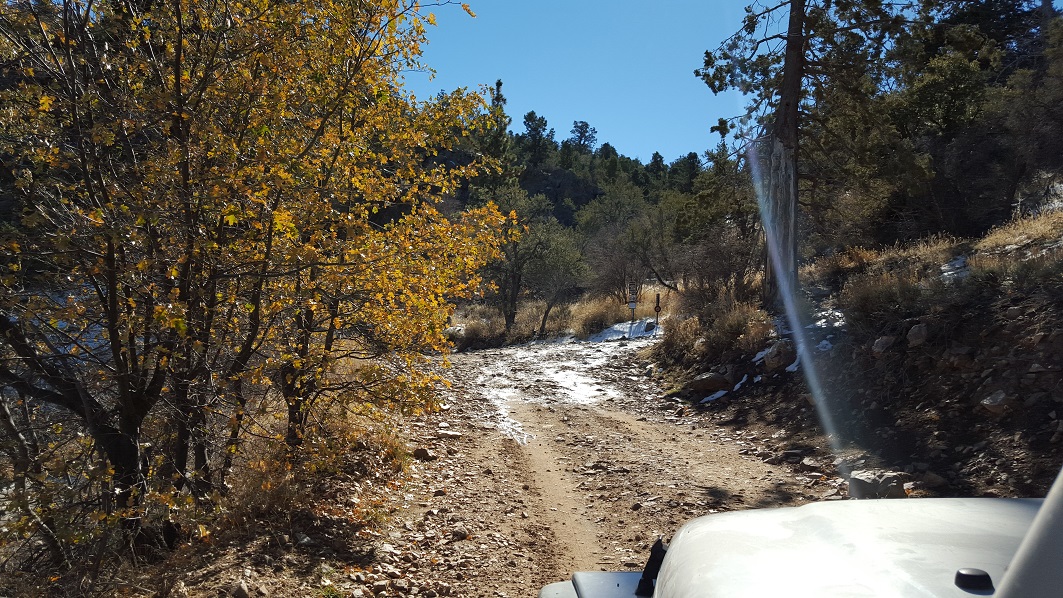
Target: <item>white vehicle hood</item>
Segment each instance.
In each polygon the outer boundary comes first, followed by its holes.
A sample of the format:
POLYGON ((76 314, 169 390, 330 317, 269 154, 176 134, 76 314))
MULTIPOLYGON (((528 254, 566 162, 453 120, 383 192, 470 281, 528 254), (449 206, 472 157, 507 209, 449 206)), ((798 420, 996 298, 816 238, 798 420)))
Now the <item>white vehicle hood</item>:
POLYGON ((1041 499, 901 499, 815 503, 799 507, 724 513, 698 518, 683 526, 673 539, 656 583, 655 598, 762 597, 772 596, 845 597, 924 597, 989 595, 993 592, 957 588, 955 580, 959 568, 983 569, 997 585, 1042 503, 1041 499))

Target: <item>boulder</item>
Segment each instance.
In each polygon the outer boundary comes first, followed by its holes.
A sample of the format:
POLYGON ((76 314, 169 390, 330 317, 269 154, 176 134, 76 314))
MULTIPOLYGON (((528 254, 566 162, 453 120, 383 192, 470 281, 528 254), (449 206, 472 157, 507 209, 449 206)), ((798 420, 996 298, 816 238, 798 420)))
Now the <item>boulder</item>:
POLYGON ((904 488, 904 474, 900 473, 881 470, 857 470, 850 473, 849 486, 849 495, 854 498, 907 498, 907 493, 904 488))
POLYGON ((916 347, 925 343, 928 337, 928 329, 926 324, 919 323, 911 327, 911 328, 908 332, 906 337, 909 347, 916 347))
POLYGON ((423 447, 417 447, 413 452, 413 457, 420 461, 433 461, 439 457, 436 455, 427 448, 423 447))
POLYGON ((896 337, 892 336, 884 336, 877 339, 872 346, 872 352, 875 357, 880 357, 895 343, 896 337))
POLYGON ((1003 390, 997 390, 980 401, 980 405, 989 412, 995 415, 1002 415, 1008 410, 1008 398, 1006 394, 1003 390))
POLYGON ((925 487, 932 489, 940 488, 947 485, 947 480, 943 477, 935 473, 928 471, 922 475, 920 480, 925 487))
POLYGON ((796 352, 793 343, 788 340, 784 339, 775 342, 764 355, 764 364, 765 370, 769 372, 784 368, 788 366, 794 362, 796 358, 796 352))
POLYGON ((685 390, 697 394, 712 393, 724 390, 728 391, 732 389, 732 385, 726 376, 713 372, 707 372, 696 377, 685 385, 685 390))

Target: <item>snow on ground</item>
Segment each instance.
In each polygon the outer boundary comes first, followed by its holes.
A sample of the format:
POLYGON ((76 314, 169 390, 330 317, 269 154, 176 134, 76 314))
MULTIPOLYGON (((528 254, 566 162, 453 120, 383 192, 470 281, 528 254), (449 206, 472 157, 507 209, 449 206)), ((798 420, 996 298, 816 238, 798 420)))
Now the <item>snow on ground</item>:
POLYGON ((652 318, 618 324, 583 341, 571 337, 476 352, 485 363, 475 381, 477 389, 496 407, 498 417, 494 424, 505 433, 523 443, 531 436, 521 428, 521 424, 509 416, 509 405, 516 401, 547 404, 554 403, 589 405, 618 396, 619 392, 609 381, 597 378, 594 372, 614 355, 626 351, 636 351, 656 341, 658 327, 654 327, 652 318))

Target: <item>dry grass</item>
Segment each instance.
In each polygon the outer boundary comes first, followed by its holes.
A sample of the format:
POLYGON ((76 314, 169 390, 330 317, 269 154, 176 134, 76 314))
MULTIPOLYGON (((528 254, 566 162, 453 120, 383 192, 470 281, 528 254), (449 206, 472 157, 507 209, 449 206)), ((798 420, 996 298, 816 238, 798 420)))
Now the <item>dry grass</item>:
POLYGON ((656 356, 662 363, 686 367, 698 364, 731 358, 736 354, 752 354, 762 349, 774 332, 774 326, 768 313, 755 304, 739 303, 728 306, 716 304, 715 309, 706 309, 702 317, 681 318, 675 317, 664 320, 664 335, 656 351, 656 356))
MULTIPOLYGON (((498 307, 482 305, 463 306, 455 314, 452 320, 453 326, 462 328, 462 333, 451 338, 457 351, 525 342, 537 338, 546 304, 540 300, 527 300, 520 303, 514 323, 509 332, 505 331, 504 319, 498 307)), ((618 323, 628 321, 632 316, 627 304, 619 304, 614 297, 587 295, 575 302, 556 305, 551 309, 544 332, 544 337, 559 337, 569 335, 585 338, 618 323)), ((636 318, 651 318, 655 316, 656 295, 660 295, 662 319, 672 312, 677 301, 675 294, 667 289, 658 285, 648 285, 643 288, 635 313, 636 318)))
POLYGON ((904 276, 928 277, 936 275, 940 267, 957 255, 964 252, 968 245, 962 240, 946 236, 936 236, 917 242, 878 250, 861 247, 848 248, 832 255, 822 257, 801 268, 800 277, 807 284, 839 285, 844 280, 864 274, 878 275, 900 271, 905 272, 904 276))
POLYGON ((846 273, 842 260, 836 259, 820 267, 819 272, 835 267, 839 278, 847 278, 839 298, 850 325, 857 331, 873 336, 902 319, 922 315, 932 308, 988 300, 1002 292, 1029 291, 1058 280, 1063 272, 1063 248, 1057 244, 1063 239, 1063 213, 1054 212, 1015 220, 993 230, 980 240, 965 241, 947 237, 934 237, 918 243, 887 249, 846 273), (962 280, 943 281, 941 267, 958 255, 967 255, 968 276, 962 280))
POLYGON ((614 297, 597 297, 581 301, 572 307, 573 330, 578 338, 586 338, 603 330, 617 323, 630 318, 630 312, 624 305, 620 305, 614 297))
MULTIPOLYGON (((322 497, 322 484, 347 479, 370 483, 365 487, 382 486, 408 467, 411 457, 405 444, 385 418, 372 419, 336 411, 330 414, 333 432, 310 439, 301 447, 294 461, 287 456, 287 447, 283 441, 260 438, 245 445, 243 452, 248 458, 235 468, 230 479, 232 490, 222 503, 224 517, 219 529, 234 529, 260 518, 283 519, 300 509, 310 508, 322 497)), ((376 515, 370 511, 355 515, 363 523, 376 523, 376 515)))
POLYGON ((1047 241, 1060 240, 1063 236, 1063 212, 1055 211, 1033 216, 1016 219, 992 230, 982 239, 975 244, 976 249, 983 252, 990 252, 1005 249, 1012 246, 1019 247, 1032 243, 1042 243, 1047 241))
POLYGON ((800 279, 807 284, 834 284, 841 276, 864 270, 871 264, 875 263, 881 256, 880 252, 862 247, 851 247, 830 255, 824 256, 802 266, 799 273, 800 279))

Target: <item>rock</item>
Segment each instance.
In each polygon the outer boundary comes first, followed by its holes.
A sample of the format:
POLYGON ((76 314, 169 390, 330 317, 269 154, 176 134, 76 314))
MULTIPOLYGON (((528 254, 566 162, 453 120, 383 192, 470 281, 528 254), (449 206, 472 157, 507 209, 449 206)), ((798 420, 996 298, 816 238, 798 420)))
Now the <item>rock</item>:
POLYGON ((250 592, 246 580, 241 578, 233 586, 228 594, 234 598, 250 598, 250 592))
POLYGON ((928 327, 924 324, 920 323, 913 326, 912 327, 907 334, 906 338, 908 342, 909 347, 916 347, 925 343, 928 337, 928 327))
POLYGON ((700 393, 700 394, 717 392, 723 390, 731 390, 732 386, 725 376, 714 372, 707 372, 696 377, 685 385, 685 390, 694 393, 700 393))
POLYGON ((925 487, 932 489, 943 487, 947 484, 947 480, 943 477, 933 472, 926 472, 921 476, 920 480, 925 487))
POLYGON ((980 405, 994 415, 1002 415, 1008 410, 1008 399, 1005 392, 1002 390, 998 390, 981 400, 980 405))
POLYGON ((312 538, 305 534, 301 532, 296 532, 294 535, 295 540, 297 545, 305 547, 310 546, 316 545, 316 542, 312 538))
POLYGON ((949 366, 960 369, 970 366, 973 362, 974 349, 968 346, 962 345, 955 345, 945 351, 943 357, 949 366))
POLYGON ((459 439, 463 437, 462 433, 449 430, 441 430, 436 431, 436 437, 443 439, 459 439))
POLYGON ((649 332, 653 331, 656 327, 656 324, 653 322, 647 322, 644 328, 644 332, 649 332))
POLYGON ((764 356, 764 366, 766 371, 771 372, 788 366, 794 362, 796 358, 796 352, 793 343, 786 339, 775 341, 764 356))
POLYGON ((452 541, 460 541, 468 539, 470 535, 469 531, 465 527, 459 526, 452 529, 451 534, 452 541))
POLYGON ((428 448, 422 447, 417 447, 413 452, 413 457, 418 460, 423 461, 432 461, 437 460, 438 456, 431 452, 428 448))
POLYGON ((1014 306, 1007 308, 1006 314, 1007 318, 1014 320, 1018 318, 1023 315, 1024 311, 1021 307, 1014 306))
POLYGON ((1053 435, 1050 440, 1051 443, 1057 443, 1063 440, 1063 420, 1059 420, 1056 427, 1056 431, 1053 435))
POLYGON ((872 346, 872 352, 874 356, 879 357, 881 356, 895 343, 896 337, 892 336, 884 336, 877 339, 872 346))
POLYGON ((849 495, 854 498, 907 498, 903 483, 903 474, 899 473, 880 470, 858 470, 851 473, 849 481, 849 495))

